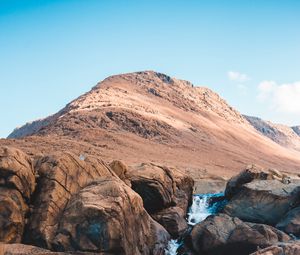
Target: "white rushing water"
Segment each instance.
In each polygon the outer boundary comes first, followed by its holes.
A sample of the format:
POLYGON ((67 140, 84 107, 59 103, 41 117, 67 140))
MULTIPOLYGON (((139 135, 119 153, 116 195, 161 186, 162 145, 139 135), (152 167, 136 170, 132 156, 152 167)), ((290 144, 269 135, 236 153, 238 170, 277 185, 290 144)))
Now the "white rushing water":
POLYGON ((197 196, 194 196, 192 205, 188 213, 188 218, 187 220, 189 225, 195 225, 200 222, 206 219, 211 213, 209 209, 209 196, 205 196, 201 197, 197 196))
MULTIPOLYGON (((193 226, 204 220, 210 215, 215 214, 220 206, 219 202, 214 203, 210 205, 209 201, 211 197, 218 197, 224 195, 221 193, 217 194, 214 194, 196 195, 193 197, 193 202, 189 210, 188 214, 187 221, 189 225, 193 226)), ((181 244, 178 240, 170 240, 167 247, 165 251, 165 255, 177 255, 177 251, 181 244)))
POLYGON ((166 249, 165 250, 165 255, 177 255, 177 251, 180 245, 181 245, 177 240, 171 239, 173 240, 170 240, 166 249))

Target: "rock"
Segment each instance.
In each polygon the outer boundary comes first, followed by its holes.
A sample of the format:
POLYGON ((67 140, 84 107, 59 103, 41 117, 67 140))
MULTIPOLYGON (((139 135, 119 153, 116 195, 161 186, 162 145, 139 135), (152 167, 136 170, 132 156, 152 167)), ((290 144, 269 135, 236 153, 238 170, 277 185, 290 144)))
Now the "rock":
POLYGON ((18 190, 24 198, 28 201, 35 188, 35 176, 31 160, 26 154, 19 150, 9 147, 0 147, 0 180, 1 186, 5 186, 14 189, 18 190))
POLYGON ((110 167, 119 178, 123 181, 129 186, 131 187, 131 183, 127 178, 128 167, 122 162, 118 160, 113 160, 109 165, 110 167))
POLYGON ((242 171, 237 175, 231 178, 227 183, 225 191, 225 195, 227 199, 230 199, 240 191, 243 185, 250 182, 254 180, 265 180, 274 179, 272 173, 267 170, 265 170, 254 165, 248 165, 246 169, 242 171))
POLYGON ((283 243, 279 243, 253 253, 249 255, 296 255, 300 254, 300 242, 298 241, 293 241, 291 242, 283 243))
POLYGON ((186 216, 182 208, 176 207, 170 207, 152 215, 153 218, 165 228, 172 237, 174 239, 176 239, 184 234, 188 228, 188 225, 186 220, 185 217, 186 216))
POLYGON ((109 165, 111 168, 115 173, 121 180, 125 180, 126 179, 126 175, 128 171, 128 169, 126 165, 122 162, 118 160, 113 160, 115 161, 112 161, 109 165))
MULTIPOLYGON (((146 238, 146 246, 149 246, 150 248, 150 254, 153 255, 165 255, 165 249, 170 239, 170 235, 169 234, 164 227, 150 217, 151 235, 150 234, 151 237, 148 241, 146 238)), ((142 254, 148 254, 144 249, 142 254)))
POLYGON ((256 251, 257 247, 261 247, 264 248, 279 242, 285 242, 290 240, 289 236, 271 226, 260 224, 243 223, 240 219, 231 217, 225 214, 218 214, 220 215, 210 216, 202 222, 196 225, 192 231, 191 235, 193 247, 197 254, 202 254, 223 255, 232 254, 247 255, 252 252, 256 251))
POLYGON ((38 183, 33 201, 34 206, 25 235, 25 242, 46 248, 51 249, 51 244, 58 225, 58 221, 62 216, 63 211, 68 201, 72 195, 76 193, 90 182, 102 176, 116 176, 101 160, 91 157, 86 157, 83 159, 70 153, 65 153, 61 152, 54 155, 46 156, 39 158, 34 166, 39 175, 38 183))
POLYGON ((182 208, 185 214, 186 213, 188 206, 192 201, 193 181, 190 177, 182 173, 177 170, 151 164, 146 164, 144 163, 130 171, 127 175, 129 180, 131 181, 132 189, 136 191, 143 199, 145 209, 151 214, 158 212, 164 209, 172 206, 176 206, 182 208))
POLYGON ((17 243, 21 242, 24 229, 25 225, 25 215, 29 207, 25 204, 21 195, 17 190, 5 188, 6 187, 0 187, 0 241, 6 243, 17 243))
POLYGON ((54 241, 53 247, 59 251, 79 251, 102 252, 111 254, 138 255, 146 255, 151 254, 158 255, 163 254, 164 248, 168 242, 169 236, 166 230, 151 218, 143 207, 143 203, 141 197, 120 180, 115 177, 103 177, 91 183, 84 188, 77 194, 72 197, 67 206, 61 219, 54 241))
POLYGON ((289 234, 292 234, 298 237, 300 237, 300 207, 296 207, 290 211, 276 224, 276 228, 277 228, 289 234))
POLYGON ((9 147, 0 147, 0 242, 9 243, 17 243, 21 242, 26 221, 26 213, 28 212, 28 208, 27 204, 35 188, 35 177, 31 159, 26 154, 19 150, 9 147))
POLYGON ((263 181, 257 180, 243 185, 239 193, 238 193, 228 202, 223 211, 225 213, 233 217, 237 217, 245 221, 274 225, 290 210, 298 205, 300 201, 300 180, 293 180, 288 185, 276 180, 267 180, 263 181))
POLYGON ((0 255, 69 255, 73 254, 74 255, 91 255, 95 253, 90 253, 76 252, 72 253, 66 252, 68 253, 62 252, 54 252, 37 247, 29 245, 21 244, 1 244, 0 242, 0 255))

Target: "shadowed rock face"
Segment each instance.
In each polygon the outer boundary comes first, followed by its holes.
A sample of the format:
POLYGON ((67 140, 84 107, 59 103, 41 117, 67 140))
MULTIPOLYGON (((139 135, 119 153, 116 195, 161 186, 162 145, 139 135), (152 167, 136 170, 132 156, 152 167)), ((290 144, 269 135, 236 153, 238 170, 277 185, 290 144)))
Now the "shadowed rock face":
POLYGON ((149 213, 155 213, 159 211, 172 206, 176 206, 182 209, 186 213, 189 204, 191 203, 193 187, 194 184, 193 179, 177 170, 164 167, 153 164, 142 164, 128 172, 127 177, 130 181, 133 189, 143 198, 144 206, 149 213))
POLYGON ((55 155, 42 157, 36 161, 35 168, 39 176, 37 188, 33 198, 33 202, 34 206, 27 229, 25 237, 27 242, 43 247, 50 248, 59 220, 68 201, 72 195, 76 193, 90 182, 102 176, 113 176, 115 175, 102 161, 95 158, 89 157, 82 159, 70 153, 58 153, 55 155))
POLYGON ((287 213, 276 225, 277 228, 287 233, 292 234, 297 237, 299 238, 300 236, 300 207, 296 207, 287 213))
POLYGON ((25 154, 19 150, 7 147, 1 147, 0 150, 0 242, 13 243, 21 242, 26 219, 25 220, 28 210, 27 204, 35 187, 35 179, 34 172, 30 158, 25 154))
POLYGON ((139 255, 162 254, 169 237, 168 233, 163 228, 153 221, 143 207, 143 202, 139 195, 133 191, 124 183, 120 179, 113 177, 103 177, 82 189, 78 194, 73 196, 69 202, 60 221, 54 241, 55 250, 68 251, 76 250, 83 251, 102 252, 112 254, 139 255))
POLYGON ((143 164, 133 168, 126 175, 131 184, 132 189, 138 193, 143 199, 144 206, 148 213, 166 229, 173 238, 176 238, 187 230, 188 226, 185 218, 188 207, 191 203, 194 182, 192 178, 173 168, 164 167, 153 164, 143 164))
POLYGON ((182 209, 178 207, 169 207, 169 208, 162 210, 157 213, 151 215, 155 220, 163 226, 165 227, 165 228, 172 237, 174 239, 176 239, 184 234, 188 228, 188 225, 186 219, 186 215, 182 209))

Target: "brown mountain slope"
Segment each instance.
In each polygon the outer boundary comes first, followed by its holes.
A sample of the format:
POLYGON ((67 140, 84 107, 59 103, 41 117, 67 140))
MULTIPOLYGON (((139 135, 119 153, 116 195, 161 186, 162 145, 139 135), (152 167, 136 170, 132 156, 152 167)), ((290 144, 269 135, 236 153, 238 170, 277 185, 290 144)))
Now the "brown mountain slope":
POLYGON ((9 138, 20 138, 1 140, 1 144, 12 144, 32 154, 59 149, 71 150, 78 154, 87 154, 100 155, 108 161, 119 158, 128 164, 136 164, 142 162, 153 162, 174 166, 186 171, 196 178, 200 178, 208 174, 226 177, 231 176, 247 164, 255 163, 267 167, 273 167, 283 170, 296 172, 300 170, 300 153, 283 147, 258 133, 242 116, 215 93, 206 88, 195 87, 189 82, 175 79, 163 74, 149 71, 112 76, 97 84, 92 90, 73 101, 58 113, 15 130, 9 138), (31 137, 26 135, 36 135, 31 137))

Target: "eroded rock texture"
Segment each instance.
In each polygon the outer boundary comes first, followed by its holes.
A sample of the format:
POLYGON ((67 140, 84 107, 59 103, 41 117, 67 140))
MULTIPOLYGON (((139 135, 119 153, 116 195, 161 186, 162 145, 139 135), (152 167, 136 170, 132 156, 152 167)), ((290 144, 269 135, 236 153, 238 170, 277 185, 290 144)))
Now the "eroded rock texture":
POLYGON ((11 243, 16 243, 21 242, 22 237, 26 221, 26 215, 28 211, 28 203, 31 195, 35 188, 35 177, 31 159, 26 154, 19 150, 9 147, 0 147, 0 242, 11 243))
POLYGON ((277 180, 256 180, 242 186, 240 192, 235 195, 224 208, 224 212, 234 217, 237 217, 246 221, 275 225, 287 212, 298 205, 300 201, 300 180, 293 180, 289 183, 283 183, 277 180))
POLYGON ((123 182, 119 179, 115 177, 104 177, 91 183, 84 188, 77 194, 72 197, 64 211, 59 224, 55 238, 53 247, 57 250, 62 251, 73 251, 77 250, 81 251, 100 252, 105 254, 146 255, 150 254, 157 255, 163 254, 169 235, 165 229, 151 218, 144 208, 141 197, 123 182))
POLYGON ((225 214, 219 214, 221 215, 211 216, 195 226, 191 233, 192 243, 195 251, 200 254, 223 255, 232 254, 247 255, 257 250, 257 248, 263 248, 281 242, 287 242, 291 240, 289 236, 273 227, 262 224, 254 224, 243 222, 237 218, 233 218, 225 214))
POLYGON ((102 176, 111 176, 115 175, 101 160, 90 157, 79 157, 69 153, 59 153, 49 156, 45 156, 38 159, 35 165, 35 169, 39 175, 38 184, 33 199, 34 208, 27 228, 25 238, 27 242, 41 247, 45 247, 51 250, 51 244, 57 228, 59 220, 62 216, 66 205, 71 196, 75 194, 90 182, 102 176))

